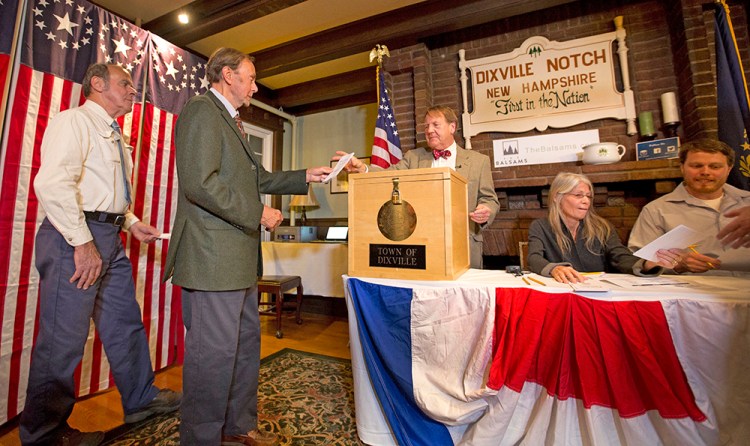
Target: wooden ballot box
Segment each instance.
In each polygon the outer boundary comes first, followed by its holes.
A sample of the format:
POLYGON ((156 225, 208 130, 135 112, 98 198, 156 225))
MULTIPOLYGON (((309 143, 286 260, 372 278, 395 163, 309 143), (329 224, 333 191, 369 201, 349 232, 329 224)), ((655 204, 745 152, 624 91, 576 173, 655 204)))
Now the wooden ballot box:
POLYGON ((467 180, 448 167, 402 170, 391 170, 349 175, 348 218, 349 223, 348 272, 349 276, 426 280, 454 280, 469 269, 469 259, 467 189, 467 180))

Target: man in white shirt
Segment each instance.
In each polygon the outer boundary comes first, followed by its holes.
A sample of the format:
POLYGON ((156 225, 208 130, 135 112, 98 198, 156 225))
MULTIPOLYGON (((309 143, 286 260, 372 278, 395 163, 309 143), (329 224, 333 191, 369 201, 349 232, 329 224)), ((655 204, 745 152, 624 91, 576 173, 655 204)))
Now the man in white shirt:
POLYGON ((86 101, 82 106, 61 112, 50 121, 41 146, 41 165, 34 183, 35 191, 46 216, 37 233, 35 246, 36 266, 40 275, 39 329, 32 356, 25 408, 20 419, 20 437, 24 445, 76 444, 97 445, 103 440, 103 432, 81 432, 68 426, 67 421, 75 402, 74 371, 82 357, 92 318, 102 342, 117 386, 120 392, 126 423, 136 422, 155 414, 171 412, 179 408, 180 394, 167 389, 160 390, 153 385, 154 377, 145 331, 135 293, 131 264, 126 256, 119 234, 123 228, 143 243, 151 243, 161 234, 157 229, 140 221, 128 209, 131 191, 132 149, 123 140, 115 119, 131 111, 136 91, 130 75, 118 65, 94 64, 88 68, 82 86, 86 101))
MULTIPOLYGON (((458 146, 454 138, 459 119, 451 108, 443 106, 436 106, 428 109, 424 119, 424 131, 429 148, 422 149, 418 148, 406 152, 403 159, 389 168, 397 170, 436 167, 450 167, 468 180, 468 200, 470 224, 469 230, 470 262, 471 268, 482 269, 483 236, 481 231, 492 223, 499 208, 499 203, 494 187, 489 157, 476 151, 464 149, 458 146)), ((368 171, 368 167, 354 156, 347 166, 347 171, 363 173, 368 171)), ((345 152, 337 152, 338 156, 334 160, 345 154, 345 152)), ((373 165, 373 171, 378 167, 373 165)))
POLYGON ((682 145, 679 151, 683 181, 674 191, 646 205, 641 212, 632 230, 628 245, 631 250, 637 250, 679 225, 685 225, 701 233, 705 237, 692 248, 682 247, 662 251, 665 256, 671 257, 674 272, 708 273, 715 274, 750 271, 750 250, 746 247, 732 248, 719 237, 721 230, 729 225, 734 212, 750 205, 750 192, 739 189, 725 183, 734 162, 734 151, 722 141, 708 139, 699 139, 682 145))

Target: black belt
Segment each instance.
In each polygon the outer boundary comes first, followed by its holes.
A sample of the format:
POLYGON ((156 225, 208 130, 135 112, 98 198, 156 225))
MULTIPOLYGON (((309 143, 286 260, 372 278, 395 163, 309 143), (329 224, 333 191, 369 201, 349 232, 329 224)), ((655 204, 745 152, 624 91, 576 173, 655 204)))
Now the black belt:
POLYGON ((120 214, 97 211, 84 211, 85 218, 88 220, 111 224, 118 227, 122 227, 125 221, 125 214, 120 214))

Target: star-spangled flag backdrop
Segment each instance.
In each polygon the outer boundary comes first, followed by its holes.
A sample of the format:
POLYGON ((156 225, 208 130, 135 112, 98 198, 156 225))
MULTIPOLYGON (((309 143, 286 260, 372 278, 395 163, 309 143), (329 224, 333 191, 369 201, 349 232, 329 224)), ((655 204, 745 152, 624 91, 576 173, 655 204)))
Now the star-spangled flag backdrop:
POLYGON ((735 150, 736 156, 735 163, 726 182, 741 189, 750 190, 750 144, 748 140, 748 133, 750 129, 750 112, 747 85, 738 51, 738 48, 728 13, 728 5, 722 1, 715 5, 715 18, 717 82, 717 103, 718 135, 719 139, 727 144, 735 150))
POLYGON ((400 141, 393 111, 383 76, 380 75, 380 67, 378 67, 376 76, 378 77, 379 91, 379 104, 378 115, 374 135, 374 140, 372 149, 371 164, 386 168, 397 163, 402 157, 402 152, 400 146, 400 141))
MULTIPOLYGON (((0 193, 0 319, 2 326, 0 345, 0 424, 14 417, 23 409, 30 356, 37 326, 38 275, 34 267, 34 235, 44 216, 31 186, 39 166, 39 149, 48 121, 61 111, 79 105, 84 101, 80 83, 90 63, 117 63, 130 71, 140 99, 145 94, 146 102, 135 104, 132 112, 118 119, 125 138, 135 147, 133 212, 143 220, 165 232, 169 231, 175 207, 177 185, 174 165, 173 126, 179 111, 190 96, 207 91, 203 71, 205 61, 84 0, 29 0, 26 5, 20 43, 21 50, 17 80, 9 94, 5 124, 7 131, 2 143, 2 189, 0 193)), ((137 298, 140 303, 154 367, 160 369, 174 362, 183 334, 179 312, 179 293, 160 280, 167 244, 163 241, 145 246, 130 236, 127 246, 128 255, 133 265, 137 298)), ((76 372, 76 391, 80 397, 113 385, 105 353, 92 325, 83 360, 76 372)), ((0 0, 5 9, 9 0, 0 0)))
POLYGON ((4 111, 4 100, 7 86, 8 74, 11 64, 11 51, 15 36, 15 24, 18 7, 18 0, 0 0, 0 106, 0 133, 2 132, 4 111))

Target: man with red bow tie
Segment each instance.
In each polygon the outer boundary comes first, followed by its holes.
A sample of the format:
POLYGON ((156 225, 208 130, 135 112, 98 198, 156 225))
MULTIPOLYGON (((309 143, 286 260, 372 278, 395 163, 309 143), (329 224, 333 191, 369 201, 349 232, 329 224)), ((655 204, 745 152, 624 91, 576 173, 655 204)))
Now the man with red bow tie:
MULTIPOLYGON (((474 210, 469 212, 470 224, 469 233, 471 268, 482 269, 482 253, 483 237, 481 231, 493 221, 498 210, 499 204, 494 188, 489 157, 476 151, 463 149, 456 144, 454 136, 458 123, 457 115, 450 107, 436 106, 427 110, 424 122, 424 131, 428 144, 428 148, 416 148, 405 153, 403 159, 389 168, 397 170, 436 167, 450 167, 468 180, 468 206, 474 210)), ((354 156, 347 166, 347 171, 361 173, 368 172, 368 166, 354 156)), ((373 171, 381 168, 372 166, 373 171)), ((346 152, 337 152, 339 156, 346 152)))

